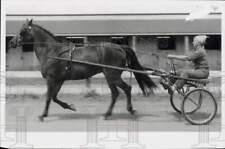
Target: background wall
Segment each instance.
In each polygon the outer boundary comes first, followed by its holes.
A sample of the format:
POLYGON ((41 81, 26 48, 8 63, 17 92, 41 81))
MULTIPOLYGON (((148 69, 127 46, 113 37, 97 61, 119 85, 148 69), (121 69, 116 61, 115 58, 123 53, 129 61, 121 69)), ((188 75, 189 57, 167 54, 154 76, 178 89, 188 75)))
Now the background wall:
MULTIPOLYGON (((168 69, 168 66, 166 56, 169 54, 181 54, 179 55, 185 54, 185 42, 184 40, 185 36, 174 36, 175 40, 175 49, 164 50, 160 50, 158 47, 158 41, 157 36, 136 36, 136 38, 135 51, 139 60, 144 66, 163 69, 168 69)), ((38 70, 39 68, 39 63, 33 51, 29 52, 23 52, 21 48, 18 48, 14 49, 8 49, 6 60, 7 66, 7 70, 38 70)), ((210 50, 206 50, 208 55, 208 59, 211 71, 212 70, 220 70, 221 68, 221 49, 212 49, 210 50)), ((87 44, 89 43, 91 44, 95 44, 99 42, 110 42, 112 41, 110 36, 90 36, 92 37, 87 37, 87 44)), ((131 36, 126 36, 126 44, 132 47, 132 40, 131 36)), ((186 63, 177 61, 175 62, 179 65, 176 67, 183 67, 185 66, 189 67, 190 66, 186 63)), ((189 36, 190 40, 189 41, 189 48, 192 48, 192 44, 193 36, 189 36)))

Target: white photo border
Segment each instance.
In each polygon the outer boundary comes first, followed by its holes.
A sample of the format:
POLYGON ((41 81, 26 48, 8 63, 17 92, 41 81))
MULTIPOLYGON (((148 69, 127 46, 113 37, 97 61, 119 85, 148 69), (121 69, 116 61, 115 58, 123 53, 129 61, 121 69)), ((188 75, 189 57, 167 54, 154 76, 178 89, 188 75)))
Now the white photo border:
MULTIPOLYGON (((86 132, 27 132, 27 142, 33 146, 31 147, 38 148, 80 148, 81 145, 86 143, 86 132)), ((146 148, 190 148, 198 143, 198 132, 139 132, 139 140, 141 144, 144 144, 146 148)), ((1 10, 1 89, 1 97, 0 101, 1 107, 0 111, 1 115, 0 123, 1 127, 5 125, 5 95, 6 89, 5 85, 6 67, 5 40, 6 32, 5 28, 6 22, 6 16, 5 1, 2 1, 1 10)), ((225 58, 225 42, 224 44, 225 38, 225 3, 217 1, 215 1, 215 4, 219 4, 222 9, 222 19, 221 17, 222 23, 222 59, 221 57, 222 63, 222 76, 225 77, 225 67, 223 58, 225 58)), ((225 108, 225 99, 224 95, 225 91, 225 84, 221 83, 222 85, 222 107, 223 111, 225 108)), ((105 148, 118 148, 119 143, 115 143, 109 145, 105 144, 105 148)), ((11 142, 5 142, 1 141, 1 146, 7 147, 11 147, 13 143, 11 142)), ((225 115, 223 112, 221 114, 222 121, 222 125, 225 125, 225 115)), ((7 136, 14 136, 15 134, 11 132, 7 132, 7 136)), ((1 134, 5 134, 5 129, 1 129, 1 134)), ((219 135, 215 132, 209 132, 213 135, 219 135)), ((218 145, 214 141, 213 144, 218 145)), ((99 133, 104 133, 103 131, 99 133)), ((224 134, 225 132, 220 132, 224 134)), ((220 79, 223 80, 224 78, 220 79)))

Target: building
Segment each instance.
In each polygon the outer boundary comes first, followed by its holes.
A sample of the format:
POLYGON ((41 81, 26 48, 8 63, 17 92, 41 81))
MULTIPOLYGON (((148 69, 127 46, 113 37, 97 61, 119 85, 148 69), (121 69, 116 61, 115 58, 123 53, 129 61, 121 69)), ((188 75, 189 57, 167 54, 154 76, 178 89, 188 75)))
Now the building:
MULTIPOLYGON (((102 41, 114 42, 120 44, 125 44, 130 46, 133 48, 142 64, 149 67, 160 68, 164 69, 167 68, 166 59, 166 54, 182 54, 187 53, 192 47, 192 40, 195 35, 204 34, 209 36, 206 47, 209 57, 210 69, 215 70, 221 70, 221 11, 215 11, 203 18, 188 22, 185 20, 193 8, 201 8, 203 3, 197 3, 193 2, 185 4, 181 3, 176 4, 170 3, 162 5, 160 4, 145 4, 146 0, 137 1, 133 1, 129 3, 116 4, 112 1, 108 4, 103 4, 99 2, 96 4, 92 2, 93 6, 86 9, 86 4, 92 3, 89 0, 81 1, 76 5, 71 1, 65 2, 63 8, 58 4, 51 6, 47 9, 47 5, 49 5, 51 0, 47 2, 39 3, 32 1, 24 6, 26 8, 14 9, 14 3, 8 3, 8 10, 6 20, 6 42, 8 42, 18 31, 24 21, 28 18, 33 18, 35 23, 40 25, 59 37, 65 37, 69 40, 82 46, 86 44, 102 41), (31 5, 35 3, 36 6, 34 10, 31 5), (48 11, 43 11, 42 9, 46 9, 48 11)), ((38 70, 39 64, 31 47, 24 49, 7 49, 7 70, 38 70)))

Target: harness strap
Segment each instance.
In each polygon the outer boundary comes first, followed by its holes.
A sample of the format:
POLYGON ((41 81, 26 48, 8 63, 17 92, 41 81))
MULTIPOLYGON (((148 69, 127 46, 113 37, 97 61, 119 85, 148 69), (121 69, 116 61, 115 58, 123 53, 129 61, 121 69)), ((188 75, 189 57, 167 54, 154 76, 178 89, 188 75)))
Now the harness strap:
POLYGON ((76 49, 76 48, 75 44, 71 44, 71 46, 69 48, 62 51, 58 54, 58 58, 59 57, 63 54, 68 52, 68 56, 70 57, 68 57, 70 61, 68 61, 66 68, 67 73, 69 73, 69 79, 71 79, 71 72, 72 66, 71 68, 73 58, 73 54, 76 49))
POLYGON ((69 74, 69 78, 71 79, 72 78, 71 75, 72 77, 71 72, 72 68, 71 65, 72 67, 73 54, 76 48, 75 44, 73 44, 73 48, 69 48, 69 57, 70 61, 69 61, 67 66, 69 74))
POLYGON ((102 50, 103 52, 102 48, 103 48, 101 45, 96 47, 97 51, 97 54, 99 61, 98 61, 100 65, 103 61, 102 58, 102 50))

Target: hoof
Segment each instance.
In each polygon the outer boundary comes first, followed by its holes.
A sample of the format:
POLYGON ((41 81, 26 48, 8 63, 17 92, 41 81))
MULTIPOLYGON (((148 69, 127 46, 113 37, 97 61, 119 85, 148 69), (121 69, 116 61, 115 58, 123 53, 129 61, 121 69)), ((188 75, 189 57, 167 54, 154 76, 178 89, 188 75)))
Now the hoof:
POLYGON ((76 109, 74 105, 72 104, 70 104, 68 109, 73 110, 71 111, 76 111, 76 109))
POLYGON ((109 120, 109 117, 113 114, 109 113, 105 113, 107 114, 104 114, 104 120, 109 120))
POLYGON ((109 116, 104 116, 104 120, 109 120, 109 116))
POLYGON ((136 115, 137 113, 137 111, 136 110, 132 110, 130 111, 129 111, 131 115, 136 115))
POLYGON ((38 117, 40 122, 43 122, 44 120, 44 116, 40 116, 38 117))

